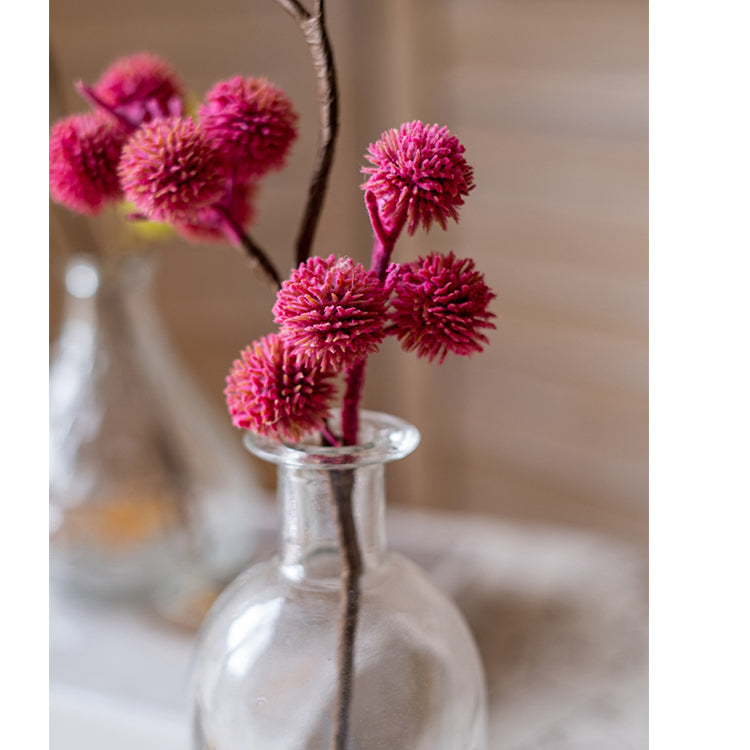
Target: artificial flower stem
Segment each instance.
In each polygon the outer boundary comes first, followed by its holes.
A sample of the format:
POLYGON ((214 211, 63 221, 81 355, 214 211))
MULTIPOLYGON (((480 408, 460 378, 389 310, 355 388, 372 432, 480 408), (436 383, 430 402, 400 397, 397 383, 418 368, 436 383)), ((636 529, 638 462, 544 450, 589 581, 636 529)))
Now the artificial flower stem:
POLYGON ((326 445, 331 446, 338 447, 341 445, 341 441, 339 439, 330 429, 327 423, 324 423, 323 427, 319 430, 324 440, 326 445))
POLYGON ((366 359, 361 359, 346 370, 346 389, 343 400, 342 411, 342 437, 344 445, 356 445, 358 437, 358 408, 361 397, 364 380, 365 365, 366 359))
POLYGON ((354 645, 359 612, 360 596, 359 583, 362 571, 362 560, 352 508, 352 500, 354 475, 353 470, 331 470, 330 477, 338 528, 343 591, 341 600, 340 627, 338 650, 338 661, 337 704, 330 747, 333 750, 346 750, 348 734, 354 672, 354 645))
POLYGON ((242 246, 250 258, 259 265, 268 280, 277 292, 281 287, 281 278, 275 267, 266 254, 252 239, 232 218, 228 211, 217 204, 216 209, 222 217, 224 233, 233 244, 242 246))
POLYGON ((365 194, 366 205, 372 226, 377 239, 384 245, 387 240, 388 234, 382 222, 375 194, 369 189, 365 194))
POLYGON ((74 86, 81 96, 96 108, 97 107, 106 111, 118 120, 130 130, 132 131, 136 129, 138 125, 103 101, 100 97, 98 97, 91 87, 87 86, 83 81, 78 81, 74 86))
MULTIPOLYGON (((366 194, 366 202, 375 234, 375 238, 372 253, 371 270, 381 282, 384 281, 387 270, 397 239, 406 223, 407 214, 404 208, 397 214, 393 227, 390 231, 386 231, 382 222, 374 195, 369 190, 366 194)), ((358 409, 363 387, 366 361, 362 359, 347 370, 346 383, 346 391, 344 396, 342 412, 342 424, 344 445, 356 444, 358 432, 358 409)))
POLYGON ((335 68, 332 49, 326 28, 324 0, 316 0, 314 13, 310 13, 296 0, 276 0, 297 22, 309 46, 317 79, 320 108, 320 135, 316 161, 308 192, 308 197, 296 244, 296 261, 298 266, 310 256, 314 237, 321 214, 334 154, 339 125, 338 114, 338 95, 335 68))
POLYGON ((375 239, 373 245, 371 264, 371 270, 381 282, 384 281, 396 242, 406 223, 407 217, 406 205, 404 205, 396 215, 393 226, 390 230, 386 230, 381 218, 375 195, 369 190, 366 194, 366 203, 372 226, 375 233, 375 239))

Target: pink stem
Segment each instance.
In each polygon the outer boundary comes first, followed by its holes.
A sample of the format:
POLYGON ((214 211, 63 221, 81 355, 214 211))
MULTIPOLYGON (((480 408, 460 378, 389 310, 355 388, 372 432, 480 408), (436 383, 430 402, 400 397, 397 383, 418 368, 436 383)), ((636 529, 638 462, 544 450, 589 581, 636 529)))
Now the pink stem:
POLYGON ((92 89, 81 81, 78 81, 75 86, 80 95, 90 103, 108 112, 118 119, 120 122, 131 130, 135 130, 138 126, 126 117, 104 102, 98 97, 92 89))
MULTIPOLYGON (((396 241, 406 223, 407 213, 405 204, 397 215, 392 229, 387 231, 382 221, 374 194, 369 190, 366 194, 366 203, 375 235, 372 254, 371 271, 376 274, 380 281, 384 281, 396 241)), ((364 382, 366 359, 361 359, 346 371, 346 389, 343 402, 342 419, 343 441, 346 446, 356 444, 358 433, 358 409, 364 382)))
POLYGON ((358 435, 358 406, 360 401, 364 381, 365 359, 361 359, 348 369, 346 375, 346 389, 343 400, 342 417, 342 437, 344 445, 356 445, 358 435))

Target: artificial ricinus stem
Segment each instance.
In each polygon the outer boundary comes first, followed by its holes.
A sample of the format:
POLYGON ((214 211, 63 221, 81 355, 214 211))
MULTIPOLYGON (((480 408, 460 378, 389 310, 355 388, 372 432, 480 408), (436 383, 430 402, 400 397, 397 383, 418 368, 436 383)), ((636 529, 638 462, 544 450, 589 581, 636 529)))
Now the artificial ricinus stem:
POLYGON ((317 80, 320 105, 320 135, 316 161, 308 192, 308 197, 296 244, 296 261, 298 266, 310 256, 315 232, 320 218, 334 153, 339 124, 338 119, 338 99, 336 75, 331 44, 326 29, 324 0, 316 0, 314 14, 309 13, 297 0, 276 0, 298 23, 310 49, 317 80))
POLYGON ((250 259, 260 267, 270 284, 278 291, 281 287, 281 278, 275 267, 266 254, 252 239, 232 218, 224 208, 216 206, 216 210, 221 214, 224 224, 223 229, 228 239, 235 245, 242 245, 250 259))
POLYGON ((322 437, 325 445, 337 447, 341 445, 341 441, 339 439, 330 429, 326 421, 320 431, 322 437))
POLYGON ((338 676, 336 709, 330 748, 334 750, 346 750, 350 718, 354 672, 354 647, 360 600, 359 583, 362 571, 362 561, 353 514, 352 503, 354 471, 345 469, 330 471, 330 477, 338 529, 343 588, 341 601, 339 641, 338 646, 338 676))
POLYGON ((83 98, 95 107, 101 108, 113 116, 129 129, 132 131, 138 128, 136 124, 99 98, 92 88, 88 86, 81 81, 75 83, 75 88, 83 98))
POLYGON ((342 413, 342 437, 344 445, 356 445, 358 437, 358 408, 361 397, 364 380, 365 359, 361 359, 346 370, 346 390, 343 398, 342 413))
POLYGON ((386 272, 397 240, 406 223, 407 218, 406 203, 402 206, 401 210, 395 215, 392 227, 387 231, 381 217, 375 196, 372 191, 367 191, 365 195, 367 208, 375 235, 373 246, 371 264, 371 270, 381 282, 385 279, 386 272))
MULTIPOLYGON (((374 194, 370 190, 366 194, 366 203, 375 235, 372 254, 371 270, 381 282, 384 281, 396 241, 406 223, 407 215, 405 208, 396 215, 391 229, 387 231, 382 221, 374 194)), ((362 359, 349 368, 346 375, 346 390, 343 401, 342 418, 343 442, 348 445, 356 444, 358 431, 358 409, 363 387, 366 361, 362 359)))

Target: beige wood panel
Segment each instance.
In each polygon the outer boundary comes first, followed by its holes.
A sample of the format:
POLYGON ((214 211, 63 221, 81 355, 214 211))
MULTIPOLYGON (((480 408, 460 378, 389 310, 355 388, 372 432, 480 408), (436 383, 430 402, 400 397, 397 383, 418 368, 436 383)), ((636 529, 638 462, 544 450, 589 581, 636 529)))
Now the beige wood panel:
MULTIPOLYGON (((364 262, 369 256, 370 232, 359 186, 364 149, 385 129, 414 118, 445 124, 463 140, 478 183, 464 208, 460 226, 400 241, 397 260, 439 248, 474 257, 497 294, 498 327, 485 354, 437 367, 417 360, 389 340, 368 368, 365 406, 397 412, 419 424, 424 442, 416 454, 392 469, 391 493, 395 501, 596 527, 643 540, 647 529, 647 269, 647 3, 640 0, 329 0, 328 9, 340 74, 342 131, 331 190, 317 245, 318 253, 345 252, 364 262)), ((265 75, 287 90, 301 114, 301 135, 287 169, 264 184, 253 236, 287 267, 317 135, 315 89, 306 49, 292 21, 270 0, 186 0, 176 3, 57 0, 50 8, 51 40, 64 80, 93 80, 114 56, 149 48, 172 60, 199 98, 214 81, 236 73, 265 75)), ((239 348, 271 328, 270 298, 234 249, 174 242, 160 250, 160 303, 180 353, 220 409, 224 373, 239 348)), ((60 257, 71 250, 66 219, 54 208, 51 231, 51 331, 56 331, 60 257)), ((116 242, 111 220, 92 224, 103 242, 116 242)), ((61 106, 80 107, 70 87, 61 106)))
POLYGON ((461 224, 446 234, 419 239, 408 252, 450 248, 475 258, 497 293, 498 327, 486 352, 466 362, 449 362, 436 371, 421 363, 407 362, 405 376, 409 393, 404 405, 425 432, 425 440, 409 471, 413 495, 430 504, 597 527, 641 539, 646 536, 648 435, 647 164, 646 3, 628 1, 546 0, 435 2, 424 0, 399 6, 400 19, 411 32, 413 44, 403 55, 410 79, 400 85, 404 115, 418 102, 421 118, 445 123, 460 137, 475 168, 477 187, 462 212, 461 224))

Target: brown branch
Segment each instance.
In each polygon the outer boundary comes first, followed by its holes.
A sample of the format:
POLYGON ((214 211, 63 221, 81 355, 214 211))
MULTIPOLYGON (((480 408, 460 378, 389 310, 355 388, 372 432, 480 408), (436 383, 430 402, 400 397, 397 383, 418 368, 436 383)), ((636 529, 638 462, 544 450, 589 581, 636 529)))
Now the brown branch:
POLYGON ((277 292, 281 287, 281 278, 277 270, 265 252, 252 239, 232 217, 230 213, 223 207, 218 205, 214 208, 222 217, 224 224, 224 233, 230 241, 243 247, 246 253, 255 266, 260 268, 267 280, 277 292))
POLYGON ((339 124, 338 117, 338 95, 335 68, 332 49, 326 28, 324 0, 316 0, 314 14, 306 10, 298 0, 275 0, 298 22, 310 50, 317 81, 320 106, 320 133, 316 160, 308 192, 307 200, 296 242, 296 261, 298 265, 310 256, 314 237, 322 210, 333 160, 339 124))
POLYGON ((339 627, 337 700, 330 746, 331 750, 345 750, 347 746, 354 676, 354 648, 360 601, 359 583, 363 568, 352 505, 354 474, 353 470, 332 470, 330 479, 333 492, 338 530, 341 562, 342 591, 339 627))
POLYGON ((276 0, 276 2, 290 14, 294 19, 300 23, 309 19, 311 14, 304 8, 298 0, 276 0))

